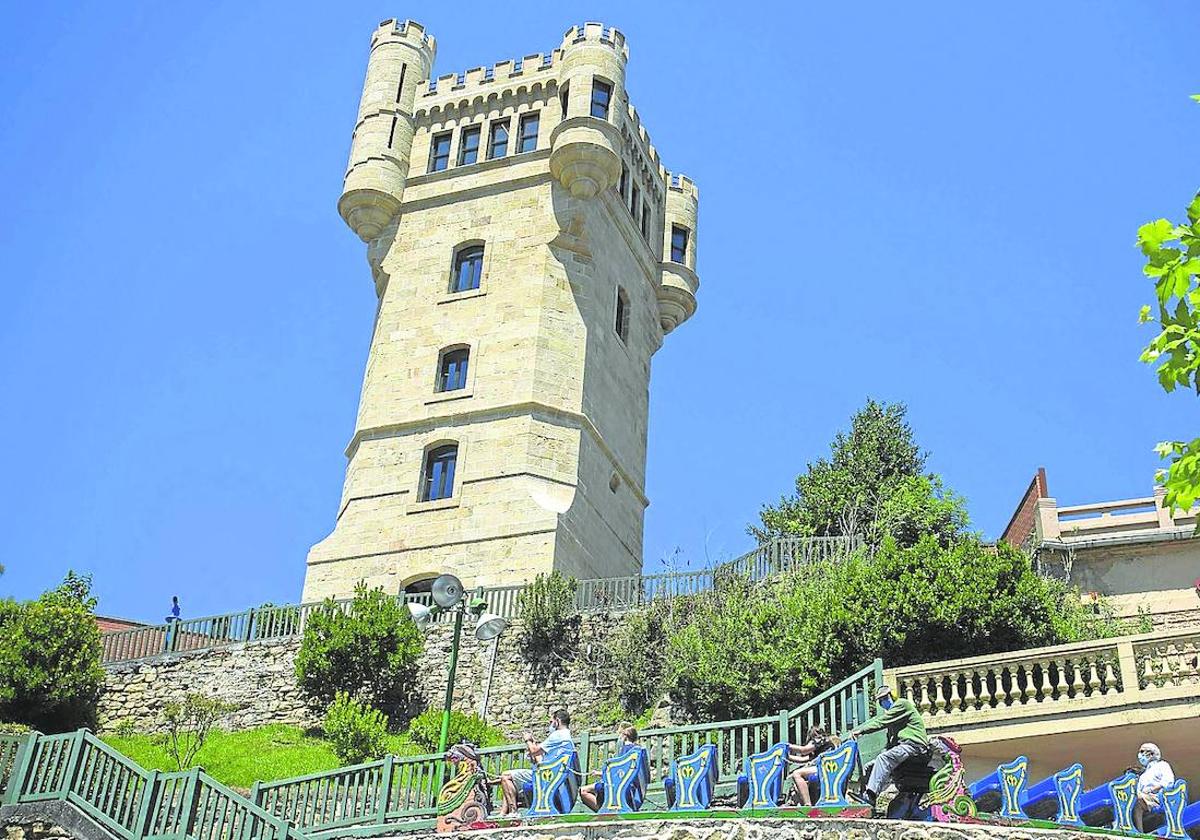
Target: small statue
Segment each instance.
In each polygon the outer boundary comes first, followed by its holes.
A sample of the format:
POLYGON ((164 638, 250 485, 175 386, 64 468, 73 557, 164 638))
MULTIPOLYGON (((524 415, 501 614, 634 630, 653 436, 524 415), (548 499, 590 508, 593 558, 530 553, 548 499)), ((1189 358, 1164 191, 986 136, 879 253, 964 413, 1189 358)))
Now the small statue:
POLYGON ((436 832, 447 833, 472 829, 496 827, 487 820, 491 807, 490 790, 487 777, 480 764, 476 745, 464 742, 453 746, 446 752, 445 759, 456 769, 453 777, 446 782, 439 792, 437 802, 436 832))

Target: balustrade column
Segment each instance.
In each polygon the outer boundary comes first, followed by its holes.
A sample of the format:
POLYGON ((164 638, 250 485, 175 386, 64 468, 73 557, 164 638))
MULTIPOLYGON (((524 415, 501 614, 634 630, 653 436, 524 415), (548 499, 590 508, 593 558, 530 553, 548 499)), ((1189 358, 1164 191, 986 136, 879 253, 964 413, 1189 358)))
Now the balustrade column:
POLYGON ((1141 686, 1132 641, 1124 640, 1117 643, 1117 650, 1122 694, 1134 699, 1141 693, 1141 686))

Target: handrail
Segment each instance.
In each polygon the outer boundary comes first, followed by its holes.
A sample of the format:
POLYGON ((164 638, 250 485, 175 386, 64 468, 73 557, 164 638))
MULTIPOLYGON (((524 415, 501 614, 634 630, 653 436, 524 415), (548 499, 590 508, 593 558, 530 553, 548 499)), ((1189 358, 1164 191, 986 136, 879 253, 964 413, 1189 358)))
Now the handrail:
MULTIPOLYGON (((711 589, 722 575, 736 573, 758 581, 800 565, 839 559, 853 552, 861 543, 854 537, 813 537, 809 538, 781 538, 765 543, 733 560, 705 570, 584 580, 577 582, 576 607, 580 612, 634 609, 656 601, 696 594, 711 589)), ((234 613, 206 616, 101 633, 103 664, 140 661, 178 652, 195 652, 249 642, 284 639, 301 635, 310 615, 324 607, 325 601, 300 604, 258 607, 234 613)), ((491 610, 507 619, 519 618, 519 597, 527 583, 483 588, 491 610)), ((402 593, 396 597, 403 602, 431 604, 430 593, 402 593)), ((354 599, 344 598, 333 601, 337 609, 346 610, 354 599)), ((444 613, 434 620, 449 621, 450 613, 444 613)))
POLYGON ((0 762, 0 804, 16 804, 52 800, 66 801, 120 840, 184 840, 188 838, 252 837, 258 840, 307 840, 304 834, 198 769, 168 774, 145 769, 112 748, 84 728, 72 733, 48 736, 34 731, 24 736, 0 735, 0 756, 14 756, 0 762))

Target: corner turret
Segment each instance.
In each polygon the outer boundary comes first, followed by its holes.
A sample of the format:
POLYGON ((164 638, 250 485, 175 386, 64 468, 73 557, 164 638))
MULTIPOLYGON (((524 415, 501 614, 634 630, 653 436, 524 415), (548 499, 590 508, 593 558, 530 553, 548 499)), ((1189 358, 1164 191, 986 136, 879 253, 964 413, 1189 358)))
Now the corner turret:
POLYGON ((617 118, 627 100, 625 89, 625 69, 628 53, 623 33, 599 23, 588 23, 567 29, 562 44, 557 87, 566 106, 563 119, 551 133, 550 171, 575 197, 590 198, 613 186, 621 175, 621 135, 617 118), (597 83, 608 86, 606 116, 592 116, 593 90, 597 83))
POLYGON ((673 173, 668 179, 664 225, 663 260, 661 264, 661 281, 657 291, 660 324, 665 335, 694 314, 697 305, 695 296, 700 283, 695 269, 696 264, 698 189, 693 181, 683 175, 673 173))
POLYGON ((409 166, 409 159, 414 132, 413 113, 417 86, 429 78, 436 51, 435 41, 418 22, 390 19, 382 22, 372 36, 369 62, 351 147, 350 159, 338 208, 340 215, 364 242, 378 238, 398 214, 409 166))

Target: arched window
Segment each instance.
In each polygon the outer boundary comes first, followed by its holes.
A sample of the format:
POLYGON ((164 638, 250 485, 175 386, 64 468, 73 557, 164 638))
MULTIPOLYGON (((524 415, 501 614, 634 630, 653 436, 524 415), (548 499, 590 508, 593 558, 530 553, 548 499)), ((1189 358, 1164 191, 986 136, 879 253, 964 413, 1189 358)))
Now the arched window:
POLYGON ((450 498, 453 494, 458 444, 446 444, 430 450, 426 455, 421 483, 420 501, 429 501, 450 498))
POLYGON ((614 329, 623 342, 627 342, 629 331, 629 312, 630 308, 628 296, 624 289, 618 287, 617 293, 614 329))
POLYGON ((440 392, 459 390, 466 387, 469 358, 469 348, 463 347, 445 349, 440 356, 436 390, 440 392))
POLYGON ((462 247, 456 252, 450 288, 450 292, 460 292, 478 289, 481 281, 484 251, 484 246, 480 244, 475 244, 462 247))

